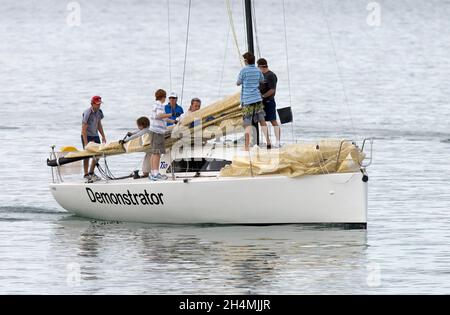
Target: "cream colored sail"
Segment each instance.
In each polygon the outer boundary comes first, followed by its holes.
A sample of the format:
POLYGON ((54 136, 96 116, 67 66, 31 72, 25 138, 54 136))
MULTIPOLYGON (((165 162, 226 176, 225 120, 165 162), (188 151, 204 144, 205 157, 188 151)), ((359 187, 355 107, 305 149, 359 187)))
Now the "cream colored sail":
MULTIPOLYGON (((189 140, 194 135, 199 135, 205 141, 215 137, 219 134, 224 135, 239 130, 242 124, 242 115, 240 105, 240 93, 236 93, 221 100, 215 102, 195 112, 186 115, 180 123, 174 127, 170 127, 169 131, 166 135, 166 147, 169 148, 177 141, 188 133, 189 140), (193 127, 191 123, 195 123, 193 127)), ((117 140, 106 144, 99 144, 91 142, 87 145, 83 151, 71 152, 64 157, 69 158, 99 156, 105 155, 107 156, 127 153, 144 152, 150 150, 150 136, 147 134, 139 138, 129 141, 122 146, 117 140)))
POLYGON ((334 140, 320 140, 317 144, 292 144, 276 150, 267 150, 258 148, 254 148, 248 155, 242 155, 234 157, 231 164, 224 167, 221 171, 220 175, 226 177, 254 176, 280 174, 290 177, 297 177, 308 175, 335 173, 349 173, 358 171, 365 156, 355 145, 348 141, 334 140))

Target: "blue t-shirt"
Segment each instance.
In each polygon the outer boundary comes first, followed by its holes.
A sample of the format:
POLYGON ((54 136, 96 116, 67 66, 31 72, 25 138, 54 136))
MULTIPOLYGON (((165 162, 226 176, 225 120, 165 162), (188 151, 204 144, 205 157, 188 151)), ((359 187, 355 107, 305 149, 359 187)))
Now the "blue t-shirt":
POLYGON ((254 64, 246 66, 240 71, 237 82, 238 85, 242 85, 241 100, 242 105, 248 105, 262 101, 262 99, 259 87, 260 87, 260 83, 264 83, 264 77, 260 70, 256 68, 254 64))
MULTIPOLYGON (((172 115, 169 119, 175 120, 184 113, 183 108, 177 104, 176 105, 174 109, 172 108, 170 104, 166 104, 168 105, 165 105, 165 113, 168 114, 172 114, 172 115)), ((173 125, 171 123, 167 123, 167 126, 173 125)))

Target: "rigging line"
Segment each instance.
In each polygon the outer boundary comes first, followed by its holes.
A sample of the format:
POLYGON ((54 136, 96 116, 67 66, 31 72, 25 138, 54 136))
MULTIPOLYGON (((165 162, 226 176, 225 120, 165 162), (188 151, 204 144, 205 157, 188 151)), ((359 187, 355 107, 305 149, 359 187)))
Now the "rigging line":
MULTIPOLYGON (((292 111, 292 100, 291 85, 289 60, 288 45, 287 32, 286 11, 285 4, 285 0, 282 1, 283 13, 284 32, 285 46, 285 51, 286 63, 287 73, 288 87, 289 101, 289 105, 292 111)), ((297 142, 295 141, 294 130, 294 120, 292 120, 291 125, 291 129, 292 143, 297 142)))
POLYGON ((316 152, 315 152, 317 157, 318 157, 317 161, 320 168, 322 172, 322 174, 325 174, 326 172, 325 173, 324 168, 322 164, 321 163, 320 155, 318 151, 317 153, 318 150, 316 148, 316 152))
POLYGON ((231 7, 230 0, 226 0, 228 17, 229 18, 229 22, 233 36, 234 41, 236 49, 237 49, 238 57, 240 64, 241 67, 243 67, 243 62, 241 53, 238 42, 235 28, 234 24, 232 11, 231 7))
POLYGON ((218 97, 220 98, 222 90, 223 79, 224 75, 227 53, 229 45, 229 39, 231 30, 229 24, 227 27, 227 33, 225 49, 222 66, 221 73, 220 81, 219 82, 218 97))
POLYGON ((169 73, 170 87, 170 91, 172 91, 172 74, 171 67, 172 69, 171 54, 171 40, 170 21, 170 0, 167 0, 167 16, 168 34, 168 49, 169 67, 169 73))
POLYGON ((252 14, 254 30, 256 45, 256 55, 258 59, 261 58, 262 53, 261 52, 259 43, 259 39, 257 29, 256 10, 256 1, 254 1, 252 2, 252 6, 253 16, 252 14))
POLYGON ((183 103, 184 88, 185 82, 185 77, 187 58, 188 47, 189 37, 190 22, 191 10, 191 4, 192 0, 189 0, 188 7, 187 27, 186 34, 185 47, 184 58, 183 73, 182 78, 181 97, 181 106, 183 103))
POLYGON ((356 130, 354 126, 353 118, 350 110, 348 98, 346 89, 343 78, 341 69, 338 60, 334 42, 332 34, 330 28, 329 22, 327 17, 323 0, 321 0, 322 13, 325 20, 333 52, 338 73, 341 83, 343 91, 344 97, 345 102, 348 114, 350 118, 352 129, 354 134, 356 135, 356 130))
MULTIPOLYGON (((245 39, 245 43, 248 43, 248 39, 246 29, 246 19, 245 4, 245 0, 243 0, 241 1, 242 5, 242 18, 244 29, 245 39)), ((248 51, 248 49, 245 50, 248 51)))
POLYGON ((321 149, 318 149, 316 150, 318 155, 319 155, 319 165, 321 168, 323 172, 323 169, 325 169, 325 171, 329 176, 329 172, 326 165, 326 162, 321 151, 319 150, 321 149))

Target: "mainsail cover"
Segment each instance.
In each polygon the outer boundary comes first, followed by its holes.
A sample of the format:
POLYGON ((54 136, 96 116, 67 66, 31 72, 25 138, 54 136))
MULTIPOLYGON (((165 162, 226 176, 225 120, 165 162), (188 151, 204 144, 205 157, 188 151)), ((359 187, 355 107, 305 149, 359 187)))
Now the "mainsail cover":
POLYGON ((362 161, 365 157, 364 153, 350 141, 346 141, 331 139, 318 141, 318 144, 297 144, 287 145, 280 149, 272 150, 267 150, 256 147, 250 151, 248 155, 241 155, 234 157, 231 164, 225 166, 221 171, 220 175, 226 177, 254 176, 279 174, 291 177, 298 177, 306 175, 310 175, 334 173, 347 173, 360 171, 362 161))

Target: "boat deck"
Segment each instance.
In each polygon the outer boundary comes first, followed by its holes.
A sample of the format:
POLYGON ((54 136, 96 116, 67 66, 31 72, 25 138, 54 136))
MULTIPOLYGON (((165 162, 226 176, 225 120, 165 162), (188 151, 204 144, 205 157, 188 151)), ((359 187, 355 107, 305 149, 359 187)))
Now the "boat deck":
MULTIPOLYGON (((166 185, 184 183, 192 183, 226 181, 256 181, 260 180, 289 178, 283 175, 265 175, 250 177, 223 177, 219 176, 219 173, 212 173, 210 172, 206 175, 197 176, 193 173, 185 173, 177 174, 174 180, 169 173, 168 180, 155 181, 151 181, 147 178, 142 178, 136 179, 130 178, 114 180, 102 180, 91 183, 87 183, 84 179, 79 179, 61 182, 56 185, 78 185, 82 184, 91 185, 130 185, 137 184, 141 185, 147 183, 153 185, 166 185)), ((325 176, 333 178, 339 181, 346 181, 356 174, 360 175, 360 172, 355 172, 353 173, 336 173, 313 175, 309 175, 289 179, 296 180, 309 177, 320 177, 325 176)))

